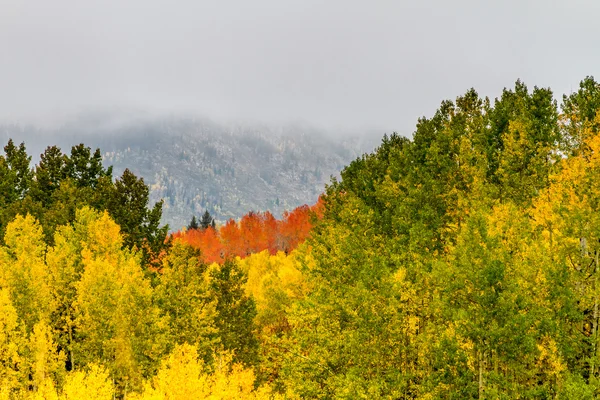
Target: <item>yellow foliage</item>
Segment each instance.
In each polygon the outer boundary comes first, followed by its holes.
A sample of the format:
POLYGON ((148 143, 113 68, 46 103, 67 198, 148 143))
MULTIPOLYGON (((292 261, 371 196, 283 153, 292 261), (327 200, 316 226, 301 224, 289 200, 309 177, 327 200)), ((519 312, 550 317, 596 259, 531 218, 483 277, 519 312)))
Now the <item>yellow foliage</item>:
POLYGON ((270 255, 267 249, 261 252, 253 254, 243 259, 238 260, 239 265, 247 274, 248 278, 245 289, 247 294, 253 296, 256 302, 259 311, 268 307, 269 299, 269 291, 277 289, 282 291, 288 298, 298 298, 302 296, 303 283, 303 279, 298 263, 293 254, 289 256, 282 252, 279 252, 275 255, 270 255))
POLYGON ((268 387, 261 387, 255 390, 254 385, 255 378, 252 370, 243 368, 240 364, 231 365, 231 355, 221 355, 212 374, 205 373, 203 363, 198 360, 196 348, 188 343, 175 348, 172 354, 164 360, 160 369, 155 377, 146 383, 143 393, 129 397, 135 400, 177 400, 200 399, 220 400, 231 399, 273 399, 274 397, 268 387))
POLYGON ((18 329, 17 314, 15 309, 12 305, 8 291, 4 288, 0 288, 0 389, 0 399, 2 399, 3 393, 7 394, 10 389, 19 387, 19 377, 18 368, 22 361, 18 353, 20 341, 20 333, 18 329))
POLYGON ((296 257, 297 251, 293 252, 289 255, 279 251, 276 255, 272 255, 266 250, 259 253, 253 254, 243 259, 238 259, 239 266, 247 273, 248 278, 245 287, 247 295, 252 296, 256 303, 258 314, 256 319, 259 325, 264 325, 278 324, 287 306, 294 300, 302 298, 306 291, 306 285, 300 269, 299 262, 296 257))
POLYGON ((108 371, 104 368, 94 364, 90 364, 87 371, 76 371, 68 374, 59 400, 112 400, 114 393, 113 386, 110 379, 108 371))
POLYGON ((26 396, 27 400, 59 400, 59 396, 51 379, 46 379, 38 386, 36 391, 29 393, 29 396, 26 396))
POLYGON ((541 341, 537 346, 539 353, 537 364, 538 367, 548 375, 559 376, 562 372, 566 370, 566 367, 562 360, 558 350, 556 342, 548 336, 544 336, 541 341))
POLYGON ((34 324, 43 318, 49 318, 53 305, 51 292, 48 284, 49 278, 44 259, 46 248, 43 238, 42 228, 33 216, 28 214, 25 218, 19 215, 7 225, 4 239, 6 244, 5 248, 0 249, 0 285, 8 287, 11 295, 12 302, 28 332, 32 330, 34 324))
POLYGON ((45 322, 40 322, 35 325, 32 333, 30 337, 30 351, 32 355, 31 375, 32 375, 34 387, 46 387, 52 383, 51 375, 58 376, 62 374, 65 358, 63 353, 57 354, 55 345, 52 339, 52 332, 45 322))
POLYGON ((119 253, 123 244, 123 239, 120 233, 120 226, 114 222, 106 211, 100 213, 88 207, 85 207, 77 211, 75 227, 81 231, 85 232, 86 241, 85 246, 87 250, 98 257, 110 257, 119 253))
POLYGON ((144 277, 138 255, 126 249, 122 249, 122 240, 119 227, 106 213, 100 213, 84 208, 78 212, 78 220, 76 224, 76 232, 82 236, 81 262, 83 266, 81 277, 74 285, 77 293, 73 303, 78 334, 87 338, 74 347, 76 365, 102 361, 109 368, 115 380, 121 389, 138 387, 141 382, 141 375, 154 366, 151 364, 160 357, 164 343, 157 337, 162 326, 158 307, 152 303, 152 289, 148 280, 144 277))

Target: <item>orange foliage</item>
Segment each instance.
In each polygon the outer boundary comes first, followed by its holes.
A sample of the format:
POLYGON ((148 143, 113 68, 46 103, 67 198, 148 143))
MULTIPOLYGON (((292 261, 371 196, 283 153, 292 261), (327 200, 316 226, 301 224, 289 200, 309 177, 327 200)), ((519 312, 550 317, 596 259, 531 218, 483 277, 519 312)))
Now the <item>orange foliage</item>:
POLYGON ((285 212, 282 219, 278 220, 269 212, 259 213, 251 212, 243 216, 239 222, 231 219, 217 230, 210 227, 204 230, 198 229, 177 232, 172 235, 174 239, 180 239, 201 250, 205 263, 222 262, 226 257, 233 256, 245 257, 251 254, 267 250, 274 255, 279 251, 290 252, 303 242, 308 236, 312 227, 311 216, 321 217, 323 212, 323 203, 321 199, 312 207, 305 205, 297 208, 290 212, 285 212))

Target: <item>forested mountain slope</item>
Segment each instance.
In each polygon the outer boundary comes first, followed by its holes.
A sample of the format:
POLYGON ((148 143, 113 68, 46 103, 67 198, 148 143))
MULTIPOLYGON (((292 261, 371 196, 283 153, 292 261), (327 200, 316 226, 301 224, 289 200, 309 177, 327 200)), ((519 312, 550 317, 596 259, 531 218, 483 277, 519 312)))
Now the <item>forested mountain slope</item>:
POLYGON ((376 150, 353 161, 331 182, 315 207, 304 207, 277 221, 270 213, 250 213, 215 230, 208 215, 192 228, 171 236, 157 225, 163 207, 148 202, 148 189, 130 171, 117 178, 100 165, 101 156, 80 145, 67 156, 51 148, 32 171, 24 149, 9 142, 0 158, 0 217, 3 239, 0 249, 0 398, 5 399, 115 399, 420 399, 599 399, 600 395, 600 86, 591 76, 582 81, 578 90, 558 102, 549 88, 529 88, 519 80, 496 99, 481 98, 473 88, 453 101, 443 101, 435 114, 419 119, 413 137, 385 136, 376 150))
POLYGON ((151 187, 150 198, 153 203, 164 198, 163 223, 168 223, 171 229, 176 230, 187 224, 193 215, 201 215, 206 209, 221 223, 230 218, 239 218, 248 211, 270 211, 278 217, 283 212, 304 204, 314 204, 332 175, 337 176, 343 167, 358 156, 373 149, 381 135, 344 136, 334 137, 327 133, 301 124, 276 127, 263 125, 239 124, 222 125, 201 119, 176 118, 138 119, 122 119, 117 123, 114 116, 87 116, 52 130, 44 130, 18 125, 5 125, 0 127, 0 136, 6 140, 11 137, 18 143, 23 140, 34 158, 43 151, 46 145, 57 144, 66 152, 75 144, 83 142, 92 148, 101 147, 104 166, 113 165, 116 177, 128 168, 151 187))

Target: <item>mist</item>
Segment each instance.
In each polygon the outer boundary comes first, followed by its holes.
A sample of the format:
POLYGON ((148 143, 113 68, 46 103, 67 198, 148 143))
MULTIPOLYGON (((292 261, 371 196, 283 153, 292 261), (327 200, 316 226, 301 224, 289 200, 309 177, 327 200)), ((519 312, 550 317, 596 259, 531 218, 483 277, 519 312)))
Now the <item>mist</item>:
POLYGON ((540 0, 491 2, 469 1, 277 1, 273 0, 239 1, 178 1, 144 0, 42 1, 0 0, 0 121, 56 121, 81 112, 105 110, 147 115, 177 113, 220 119, 252 120, 273 123, 300 121, 338 130, 375 130, 411 134, 418 117, 432 114, 441 100, 454 98, 473 86, 481 95, 498 96, 502 87, 511 87, 518 77, 531 86, 551 87, 558 97, 576 88, 580 80, 600 70, 600 52, 596 51, 600 32, 600 3, 593 1, 552 2, 540 0))

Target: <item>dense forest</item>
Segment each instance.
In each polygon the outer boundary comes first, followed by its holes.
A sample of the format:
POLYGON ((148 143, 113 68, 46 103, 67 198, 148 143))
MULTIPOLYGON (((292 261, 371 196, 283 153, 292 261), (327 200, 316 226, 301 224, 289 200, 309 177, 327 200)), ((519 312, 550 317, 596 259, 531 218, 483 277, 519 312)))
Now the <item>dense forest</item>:
POLYGON ((0 159, 0 387, 0 399, 277 399, 596 399, 600 394, 599 320, 600 310, 600 84, 589 76, 558 104, 550 88, 528 88, 521 80, 495 100, 480 97, 475 89, 442 104, 432 117, 419 119, 413 137, 385 136, 377 150, 352 162, 327 187, 318 204, 289 212, 279 221, 268 213, 252 213, 217 227, 208 215, 192 219, 189 228, 171 235, 159 223, 163 204, 149 205, 147 185, 128 170, 118 179, 102 163, 101 153, 81 145, 73 147, 69 156, 56 147, 47 148, 34 168, 24 146, 8 142, 0 159))

